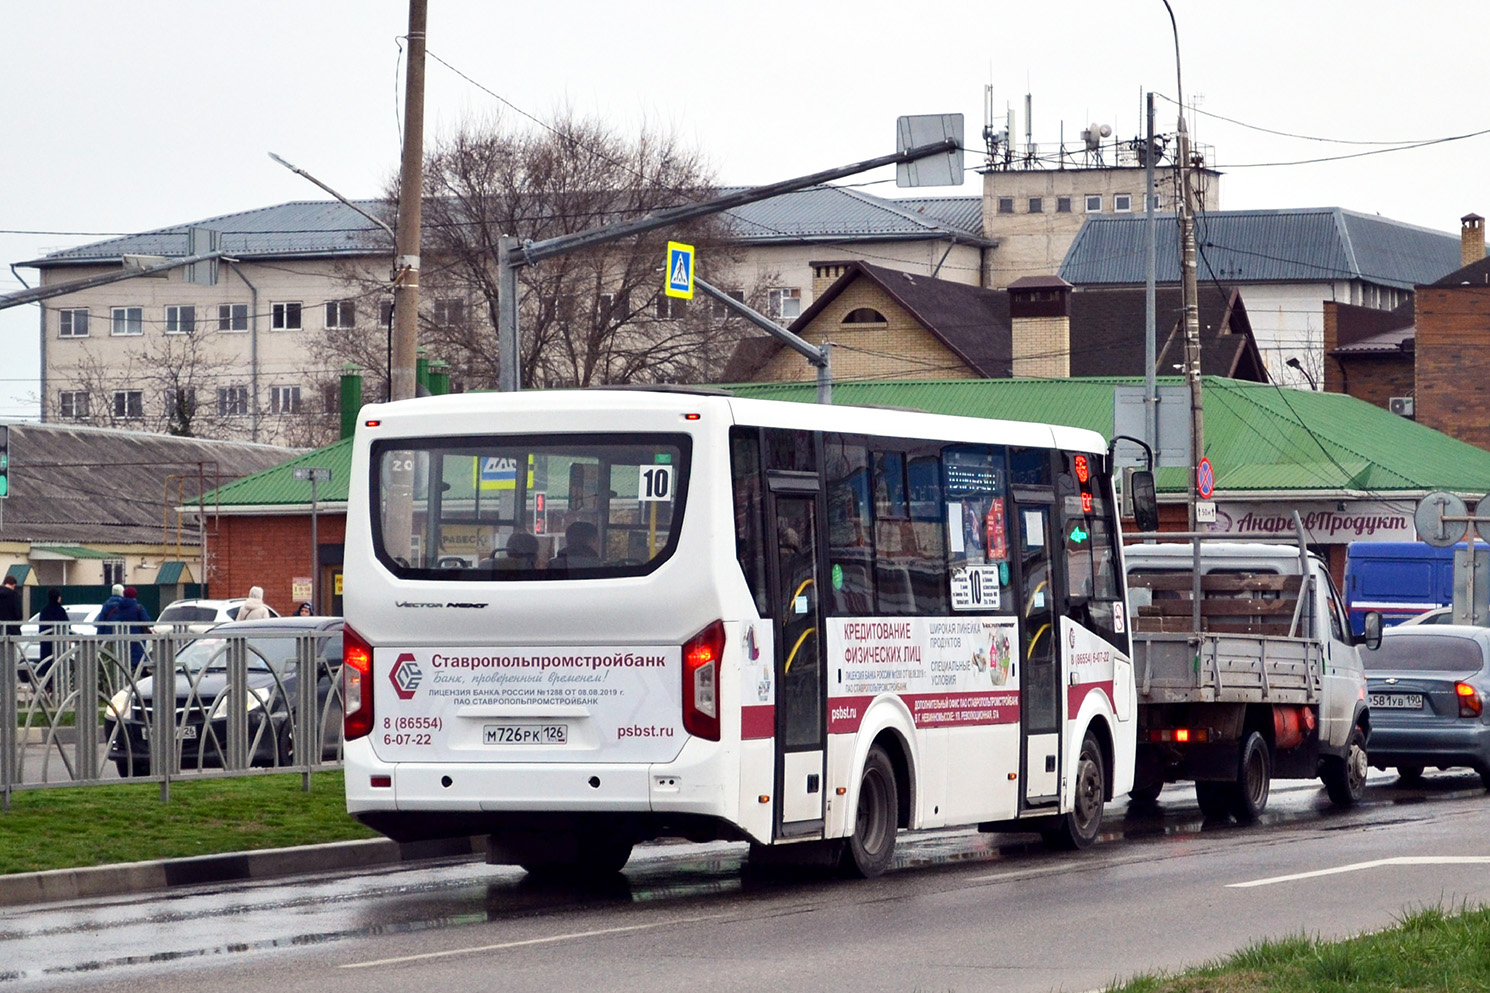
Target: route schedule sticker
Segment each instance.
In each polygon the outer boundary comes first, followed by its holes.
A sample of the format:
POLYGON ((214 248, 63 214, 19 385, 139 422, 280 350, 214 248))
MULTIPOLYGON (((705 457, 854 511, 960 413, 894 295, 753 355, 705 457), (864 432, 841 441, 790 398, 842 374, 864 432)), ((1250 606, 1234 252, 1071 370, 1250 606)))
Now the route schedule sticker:
POLYGON ((474 648, 375 649, 373 682, 376 722, 371 739, 376 754, 385 761, 483 761, 566 762, 603 759, 614 762, 662 762, 676 758, 686 736, 681 724, 681 648, 673 645, 620 648, 563 646, 538 649, 474 648))

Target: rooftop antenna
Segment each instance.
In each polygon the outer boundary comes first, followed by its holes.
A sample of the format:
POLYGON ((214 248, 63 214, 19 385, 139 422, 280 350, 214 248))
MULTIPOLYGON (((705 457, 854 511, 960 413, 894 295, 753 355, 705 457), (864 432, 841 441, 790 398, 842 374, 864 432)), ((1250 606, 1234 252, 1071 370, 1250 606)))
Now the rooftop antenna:
POLYGON ((1025 99, 1025 134, 1026 138, 1025 149, 1025 168, 1032 168, 1037 155, 1036 149, 1032 137, 1032 94, 1027 91, 1025 99))

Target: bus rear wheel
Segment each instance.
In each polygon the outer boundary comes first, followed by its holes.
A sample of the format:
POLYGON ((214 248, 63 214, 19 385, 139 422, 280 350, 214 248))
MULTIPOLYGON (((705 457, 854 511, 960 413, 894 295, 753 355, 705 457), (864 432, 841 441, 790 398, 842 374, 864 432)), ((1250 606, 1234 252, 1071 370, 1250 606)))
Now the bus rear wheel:
POLYGON ((845 874, 868 879, 881 875, 891 865, 896 841, 898 814, 898 793, 893 767, 885 751, 879 745, 870 747, 861 777, 853 832, 846 845, 840 865, 845 874))

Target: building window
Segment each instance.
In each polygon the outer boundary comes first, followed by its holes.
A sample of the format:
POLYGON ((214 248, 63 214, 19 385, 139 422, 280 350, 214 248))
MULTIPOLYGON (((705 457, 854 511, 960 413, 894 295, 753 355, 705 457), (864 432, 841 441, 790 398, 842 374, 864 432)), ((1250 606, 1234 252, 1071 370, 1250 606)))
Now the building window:
POLYGON ((1028 209, 1029 213, 1043 213, 1043 198, 1039 197, 1031 197, 1028 201, 1028 209))
POLYGON ((196 409, 195 389, 188 387, 174 387, 166 389, 164 399, 168 423, 173 429, 183 427, 190 424, 194 417, 196 409))
POLYGON ((779 320, 793 320, 800 316, 801 310, 801 291, 799 287, 770 289, 768 293, 768 304, 770 316, 779 320))
POLYGON ((443 327, 458 326, 465 324, 464 309, 464 301, 460 299, 435 299, 433 306, 433 317, 435 324, 443 327))
POLYGON ((843 324, 860 324, 887 323, 885 316, 875 309, 866 307, 855 309, 848 313, 843 320, 843 324))
POLYGON ((217 396, 218 416, 222 417, 235 416, 246 416, 249 412, 249 392, 247 386, 233 386, 217 389, 217 396))
POLYGON ((113 417, 117 419, 138 419, 143 417, 143 395, 141 390, 113 391, 113 417))
POLYGON ((330 329, 351 329, 355 327, 355 307, 353 301, 347 300, 327 302, 325 306, 325 328, 330 329))
POLYGON ((1014 213, 1014 197, 999 197, 997 200, 997 211, 1001 214, 1010 214, 1014 213))
POLYGON ((300 330, 302 326, 302 305, 298 302, 272 303, 271 327, 276 330, 300 330))
POLYGON ((1072 198, 1069 196, 1061 196, 1057 198, 1057 213, 1072 213, 1072 198))
POLYGON ((248 304, 219 304, 218 309, 218 331, 248 331, 248 304))
POLYGON ((1102 210, 1102 195, 1085 195, 1085 211, 1088 213, 1100 213, 1102 210))
POLYGON ((165 331, 169 334, 190 334, 195 332, 195 306, 166 306, 165 311, 165 331))
POLYGON ((138 335, 143 334, 143 310, 139 307, 114 307, 112 311, 112 323, 111 334, 115 336, 138 335))
POLYGON ((59 396, 58 410, 60 419, 80 419, 87 418, 89 414, 89 394, 85 391, 60 391, 59 396))
POLYGON ((619 293, 603 293, 598 295, 597 302, 597 311, 599 320, 603 324, 619 324, 626 320, 630 313, 629 292, 624 291, 619 293))
POLYGON ((381 301, 379 307, 379 319, 381 328, 388 329, 392 327, 394 315, 394 305, 392 301, 381 301))
POLYGON ((656 299, 656 318, 662 320, 681 320, 685 317, 688 300, 681 298, 670 297, 659 293, 656 299))
POLYGON ((61 309, 59 313, 59 331, 60 337, 87 337, 89 333, 89 311, 85 309, 61 309))
POLYGON ((1131 194, 1115 194, 1113 201, 1113 208, 1115 212, 1129 212, 1132 208, 1132 198, 1131 194))
POLYGON ((125 582, 126 564, 124 559, 113 558, 103 560, 102 564, 103 570, 103 585, 110 586, 125 582))
MULTIPOLYGON (((711 315, 714 319, 722 320, 731 316, 732 310, 722 301, 711 297, 711 315)), ((743 290, 732 290, 725 290, 727 296, 736 301, 743 303, 745 298, 743 290)))
POLYGON ((321 387, 322 411, 329 414, 339 414, 341 409, 341 386, 337 385, 325 385, 321 387))
POLYGON ((271 413, 276 415, 291 414, 298 414, 301 410, 301 392, 299 386, 276 386, 271 388, 271 413))

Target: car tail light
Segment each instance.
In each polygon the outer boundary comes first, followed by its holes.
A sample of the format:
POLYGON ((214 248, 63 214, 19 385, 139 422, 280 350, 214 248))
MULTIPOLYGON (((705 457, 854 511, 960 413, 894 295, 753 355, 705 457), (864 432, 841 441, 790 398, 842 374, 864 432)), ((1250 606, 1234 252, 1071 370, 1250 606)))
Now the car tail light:
POLYGON ((343 639, 342 693, 345 713, 344 722, 344 738, 349 741, 369 734, 373 726, 373 697, 371 681, 372 667, 372 647, 349 626, 344 628, 343 639))
POLYGON ((1150 743, 1204 743, 1209 741, 1209 728, 1175 728, 1173 729, 1150 729, 1149 734, 1150 743))
POLYGON ((1455 684, 1455 691, 1459 704, 1459 716, 1464 717, 1479 717, 1483 710, 1483 703, 1477 690, 1472 686, 1464 682, 1460 682, 1455 684))
POLYGON ((685 730, 693 736, 715 741, 720 740, 719 703, 719 669, 725 641, 725 630, 722 621, 716 620, 684 644, 682 651, 683 659, 683 722, 685 730))

